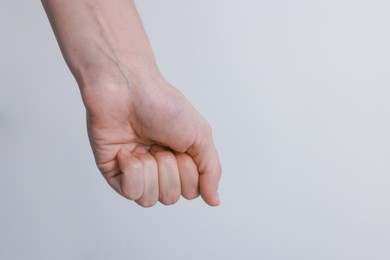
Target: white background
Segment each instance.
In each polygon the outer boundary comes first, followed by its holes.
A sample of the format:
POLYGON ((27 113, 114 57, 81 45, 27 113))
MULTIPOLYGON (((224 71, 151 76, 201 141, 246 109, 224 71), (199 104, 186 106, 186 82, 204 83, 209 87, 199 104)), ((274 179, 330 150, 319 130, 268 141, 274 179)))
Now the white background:
POLYGON ((85 114, 76 83, 65 65, 40 2, 2 0, 0 12, 0 259, 75 259, 178 259, 271 259, 275 260, 350 259, 390 259, 390 253, 390 73, 390 3, 384 0, 264 1, 197 0, 138 1, 137 5, 162 70, 167 79, 184 93, 213 126, 215 139, 223 165, 223 177, 220 187, 222 205, 218 208, 209 208, 200 199, 188 202, 183 199, 175 206, 144 209, 118 196, 107 184, 96 168, 86 135, 85 114))

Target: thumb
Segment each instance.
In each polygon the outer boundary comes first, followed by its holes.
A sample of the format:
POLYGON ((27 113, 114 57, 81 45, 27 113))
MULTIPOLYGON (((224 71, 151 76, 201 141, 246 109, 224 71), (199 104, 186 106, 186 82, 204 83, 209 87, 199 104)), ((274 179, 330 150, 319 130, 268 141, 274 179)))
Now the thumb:
POLYGON ((200 193, 203 199, 208 205, 213 206, 218 206, 220 203, 218 192, 218 187, 221 176, 222 169, 217 150, 212 139, 211 134, 207 136, 201 138, 186 152, 191 155, 198 168, 199 176, 199 183, 200 193))

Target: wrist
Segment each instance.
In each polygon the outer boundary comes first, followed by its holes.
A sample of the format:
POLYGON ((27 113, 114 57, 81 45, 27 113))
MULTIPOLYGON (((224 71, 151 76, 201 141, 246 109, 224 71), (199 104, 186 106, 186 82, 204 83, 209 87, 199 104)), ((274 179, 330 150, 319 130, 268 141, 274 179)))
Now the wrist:
POLYGON ((82 93, 95 93, 97 85, 105 85, 110 83, 127 85, 133 87, 140 83, 160 76, 152 50, 133 2, 122 0, 113 2, 100 0, 74 0, 60 1, 55 0, 51 1, 42 1, 50 20, 65 60, 77 81, 82 93))
POLYGON ((135 90, 152 84, 149 83, 164 80, 153 57, 149 57, 145 55, 136 55, 132 54, 118 60, 109 62, 98 62, 95 64, 82 64, 71 69, 80 89, 81 93, 83 97, 95 96, 105 92, 123 88, 130 90, 135 90))

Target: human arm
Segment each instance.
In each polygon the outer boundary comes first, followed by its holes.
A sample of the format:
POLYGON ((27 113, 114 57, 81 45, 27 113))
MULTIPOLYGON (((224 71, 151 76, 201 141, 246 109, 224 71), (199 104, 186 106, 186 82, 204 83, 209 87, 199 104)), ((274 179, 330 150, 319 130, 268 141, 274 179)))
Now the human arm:
POLYGON ((97 165, 109 184, 121 195, 135 201, 142 206, 148 207, 154 205, 158 200, 167 205, 175 203, 181 194, 188 199, 194 198, 200 193, 207 204, 214 206, 220 204, 217 192, 221 171, 218 155, 212 139, 211 127, 182 94, 168 83, 160 73, 151 47, 139 18, 133 0, 115 0, 111 1, 97 0, 41 0, 44 6, 64 57, 78 84, 87 112, 87 123, 89 137, 97 165))

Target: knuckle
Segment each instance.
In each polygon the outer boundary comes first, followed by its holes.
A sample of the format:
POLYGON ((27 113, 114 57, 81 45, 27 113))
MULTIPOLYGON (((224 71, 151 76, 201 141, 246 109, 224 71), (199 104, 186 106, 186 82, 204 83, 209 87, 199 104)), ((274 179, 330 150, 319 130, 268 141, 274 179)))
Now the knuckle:
POLYGON ((153 169, 157 168, 157 164, 155 159, 152 157, 150 158, 145 158, 144 161, 144 165, 145 169, 153 169))
POLYGON ((137 171, 141 170, 143 166, 142 164, 143 163, 138 160, 133 160, 128 166, 128 170, 131 171, 137 171))
POLYGON ((179 199, 181 195, 175 192, 170 192, 166 194, 162 194, 161 199, 160 197, 160 201, 163 205, 167 205, 166 206, 175 204, 179 199))
POLYGON ((122 189, 123 196, 128 199, 131 200, 136 200, 140 198, 142 196, 142 192, 140 190, 130 189, 122 189))
POLYGON ((149 208, 154 206, 157 202, 157 201, 149 199, 150 200, 145 200, 137 202, 141 207, 145 208, 149 208))
POLYGON ((121 183, 121 192, 122 196, 130 200, 137 200, 142 197, 143 190, 138 187, 139 188, 132 186, 134 187, 132 187, 128 185, 123 181, 121 183))
POLYGON ((181 155, 180 156, 181 165, 185 171, 186 170, 192 169, 194 168, 194 164, 195 164, 192 158, 187 155, 183 154, 181 155))
POLYGON ((172 153, 167 151, 163 151, 156 154, 156 159, 160 162, 158 163, 167 164, 171 164, 176 162, 175 156, 172 153))
POLYGON ((183 197, 188 200, 192 200, 197 198, 198 196, 199 198, 199 193, 197 192, 186 192, 182 194, 183 197))

